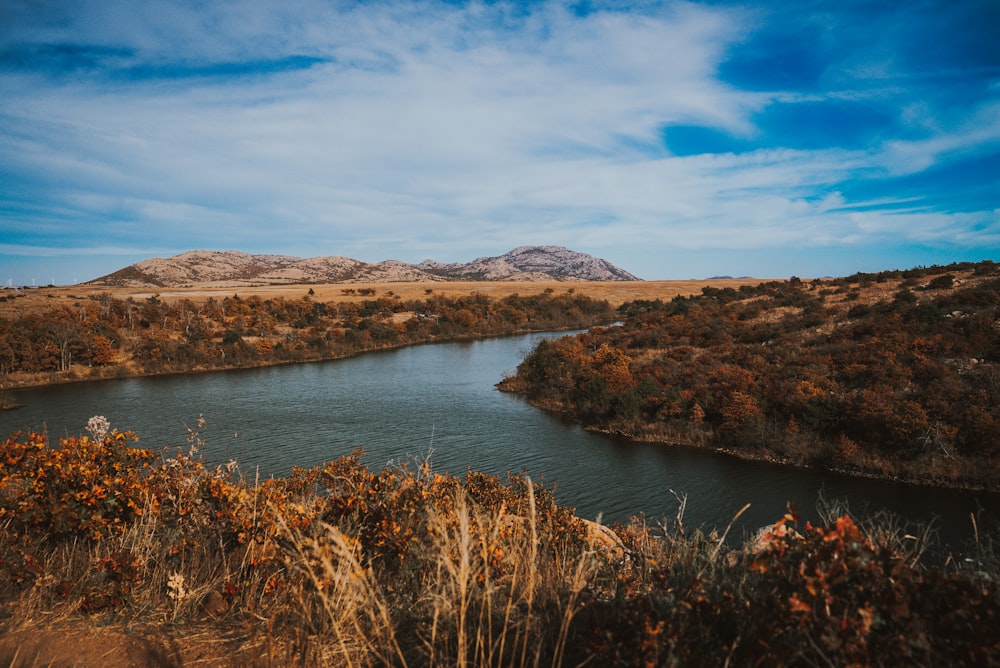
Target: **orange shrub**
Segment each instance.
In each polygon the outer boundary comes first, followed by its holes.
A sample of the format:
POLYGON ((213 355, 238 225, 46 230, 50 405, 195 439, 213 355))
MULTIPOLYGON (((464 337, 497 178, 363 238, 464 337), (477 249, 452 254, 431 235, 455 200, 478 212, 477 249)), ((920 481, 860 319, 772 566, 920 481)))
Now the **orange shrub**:
POLYGON ((133 519, 143 514, 148 497, 145 479, 151 464, 159 456, 152 452, 127 446, 130 440, 138 440, 132 432, 115 432, 97 440, 87 436, 62 438, 58 447, 50 447, 45 434, 31 433, 23 438, 20 432, 9 436, 0 446, 0 518, 12 520, 14 526, 35 527, 56 535, 83 534, 93 539, 122 532, 133 519))

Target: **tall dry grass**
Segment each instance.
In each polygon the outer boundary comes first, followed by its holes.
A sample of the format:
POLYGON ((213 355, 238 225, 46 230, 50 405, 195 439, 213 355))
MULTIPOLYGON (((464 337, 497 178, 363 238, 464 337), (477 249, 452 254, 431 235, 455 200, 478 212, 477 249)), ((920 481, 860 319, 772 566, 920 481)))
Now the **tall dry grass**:
POLYGON ((420 542, 405 573, 379 577, 379 567, 365 561, 360 543, 325 521, 304 531, 284 525, 281 540, 290 572, 301 574, 289 599, 290 625, 310 631, 309 643, 315 648, 307 658, 315 665, 377 666, 384 665, 525 666, 561 666, 573 617, 581 607, 581 597, 601 565, 593 550, 543 549, 556 543, 540 524, 533 485, 526 480, 526 515, 509 514, 504 506, 489 509, 470 500, 467 492, 459 487, 427 510, 425 539, 420 542))

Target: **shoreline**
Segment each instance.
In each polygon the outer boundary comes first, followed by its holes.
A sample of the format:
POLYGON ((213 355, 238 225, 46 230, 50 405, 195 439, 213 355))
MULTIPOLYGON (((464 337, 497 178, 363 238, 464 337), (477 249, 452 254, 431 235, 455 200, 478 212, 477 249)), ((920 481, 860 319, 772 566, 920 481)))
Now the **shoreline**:
MULTIPOLYGON (((108 375, 93 374, 74 376, 74 369, 64 372, 42 372, 35 374, 49 379, 27 379, 23 382, 15 381, 9 383, 5 380, 0 381, 0 393, 10 394, 19 390, 33 390, 69 384, 167 376, 180 376, 266 368, 280 366, 338 361, 372 353, 388 352, 415 346, 480 341, 534 334, 584 331, 588 328, 574 327, 560 328, 527 328, 501 334, 487 335, 459 335, 430 338, 426 340, 368 348, 347 354, 309 359, 263 361, 257 364, 238 365, 161 371, 132 371, 123 366, 93 367, 81 367, 88 369, 108 369, 108 375), (53 380, 52 375, 61 375, 53 380)), ((0 402, 0 410, 21 408, 25 405, 12 400, 8 403, 0 402)), ((595 324, 590 327, 599 327, 605 325, 595 324)))
POLYGON ((813 471, 821 471, 853 478, 866 479, 917 487, 952 490, 962 492, 991 495, 1000 497, 1000 486, 994 489, 981 484, 974 484, 964 480, 944 480, 930 481, 913 477, 881 475, 874 471, 859 468, 827 467, 771 456, 764 452, 759 455, 729 448, 701 445, 690 442, 664 440, 649 436, 638 435, 619 430, 604 428, 585 424, 572 414, 544 401, 529 399, 523 393, 511 387, 502 380, 495 385, 499 391, 520 396, 531 405, 540 410, 549 414, 570 420, 589 432, 623 439, 633 443, 641 443, 666 447, 684 448, 726 456, 744 461, 762 463, 789 468, 813 471))

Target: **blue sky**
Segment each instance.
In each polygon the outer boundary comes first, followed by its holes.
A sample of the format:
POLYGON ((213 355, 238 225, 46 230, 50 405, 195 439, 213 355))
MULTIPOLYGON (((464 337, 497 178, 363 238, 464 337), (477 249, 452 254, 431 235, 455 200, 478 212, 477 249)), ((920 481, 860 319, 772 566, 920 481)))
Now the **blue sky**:
POLYGON ((302 256, 343 255, 367 261, 466 261, 527 245, 560 245, 606 258, 644 278, 829 276, 1000 257, 1000 3, 995 0, 898 1, 510 3, 274 1, 5 0, 0 6, 0 281, 26 285, 88 280, 143 259, 199 248, 302 256))

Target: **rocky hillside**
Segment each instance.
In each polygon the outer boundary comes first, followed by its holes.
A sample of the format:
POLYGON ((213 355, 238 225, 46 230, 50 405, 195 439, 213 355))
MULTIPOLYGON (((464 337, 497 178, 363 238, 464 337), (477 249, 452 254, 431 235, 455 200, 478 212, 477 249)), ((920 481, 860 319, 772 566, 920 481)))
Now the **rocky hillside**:
POLYGON ((559 279, 603 281, 635 281, 637 277, 605 260, 557 246, 527 246, 517 248, 499 257, 481 257, 469 263, 442 264, 428 260, 417 266, 424 271, 451 279, 472 280, 506 280, 511 279, 528 280, 537 277, 543 280, 559 279))
POLYGON ((492 281, 513 280, 552 280, 635 281, 637 277, 605 260, 557 246, 521 247, 497 257, 482 257, 468 263, 444 263, 428 260, 416 265, 393 260, 371 263, 338 256, 307 258, 279 255, 254 255, 236 251, 190 251, 173 257, 148 259, 94 280, 89 284, 128 287, 161 287, 238 286, 285 284, 474 280, 492 281))

